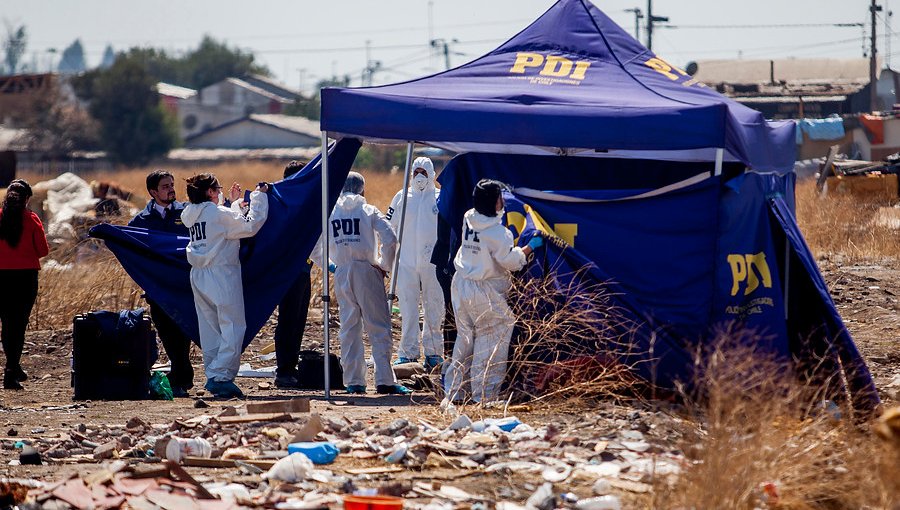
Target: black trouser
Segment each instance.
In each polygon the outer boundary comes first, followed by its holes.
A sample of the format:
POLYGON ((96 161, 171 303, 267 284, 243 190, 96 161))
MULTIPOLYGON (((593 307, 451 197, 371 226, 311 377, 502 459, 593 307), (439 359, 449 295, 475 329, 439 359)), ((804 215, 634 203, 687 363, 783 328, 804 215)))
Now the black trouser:
POLYGON ((436 268, 437 279, 442 289, 445 303, 445 316, 443 326, 444 348, 445 357, 449 359, 452 355, 457 335, 454 312, 451 297, 451 287, 453 274, 446 272, 440 268, 436 268))
POLYGON ((190 355, 191 341, 174 321, 159 305, 148 298, 147 301, 149 305, 151 318, 171 364, 171 369, 168 377, 170 384, 173 388, 181 388, 187 390, 193 387, 194 371, 190 361, 190 355))
POLYGON ((0 336, 6 359, 5 372, 5 379, 13 379, 21 369, 21 359, 25 338, 25 333, 33 306, 36 300, 38 289, 38 270, 0 270, 0 279, 3 283, 3 288, 0 292, 0 336))
POLYGON ((298 376, 299 353, 307 321, 308 309, 311 296, 311 275, 304 271, 291 286, 279 304, 278 309, 278 319, 274 335, 276 358, 276 376, 298 376))

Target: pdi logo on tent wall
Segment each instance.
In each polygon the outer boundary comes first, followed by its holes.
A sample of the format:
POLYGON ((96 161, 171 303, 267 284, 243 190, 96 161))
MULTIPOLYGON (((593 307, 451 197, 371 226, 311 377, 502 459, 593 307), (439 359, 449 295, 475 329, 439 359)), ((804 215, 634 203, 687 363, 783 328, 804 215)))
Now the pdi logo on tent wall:
POLYGON ((760 252, 756 254, 728 254, 727 261, 730 266, 733 279, 733 284, 731 290, 731 296, 736 296, 743 284, 744 286, 744 296, 748 295, 755 291, 761 283, 764 288, 772 288, 772 280, 770 271, 764 252, 760 252))

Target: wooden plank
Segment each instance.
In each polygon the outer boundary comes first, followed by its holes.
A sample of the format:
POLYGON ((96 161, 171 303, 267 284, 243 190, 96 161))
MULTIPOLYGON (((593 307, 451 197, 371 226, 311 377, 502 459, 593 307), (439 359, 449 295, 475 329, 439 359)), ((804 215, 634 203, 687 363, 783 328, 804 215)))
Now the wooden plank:
POLYGON ((384 467, 360 468, 354 468, 343 470, 347 473, 352 474, 381 474, 401 472, 405 470, 401 467, 395 466, 382 466, 384 467))
POLYGON ((308 413, 310 410, 310 400, 307 398, 293 398, 289 400, 270 401, 254 403, 247 403, 246 408, 248 414, 277 413, 308 413))
MULTIPOLYGON (((236 467, 235 459, 219 459, 196 457, 187 456, 183 458, 182 463, 184 466, 195 467, 206 467, 219 468, 236 467)), ((264 469, 269 469, 275 464, 276 460, 258 460, 238 459, 243 463, 264 469)))
POLYGON ((216 420, 222 424, 234 424, 254 422, 264 422, 271 421, 275 422, 284 421, 294 421, 295 417, 288 413, 258 413, 256 414, 250 414, 234 416, 217 417, 216 420))
POLYGON ((830 147, 823 167, 817 180, 816 186, 818 191, 823 192, 824 185, 828 176, 834 173, 834 160, 839 149, 839 145, 834 145, 830 147))

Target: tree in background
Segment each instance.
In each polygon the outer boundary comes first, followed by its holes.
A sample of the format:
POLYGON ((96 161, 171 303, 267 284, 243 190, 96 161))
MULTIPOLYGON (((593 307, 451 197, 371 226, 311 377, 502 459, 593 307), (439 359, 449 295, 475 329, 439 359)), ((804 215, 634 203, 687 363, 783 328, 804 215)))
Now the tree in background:
POLYGON ((4 70, 6 74, 16 74, 19 70, 22 57, 25 52, 27 44, 27 34, 24 24, 16 28, 7 22, 6 25, 6 36, 3 41, 4 51, 4 70))
POLYGON ((106 69, 112 66, 116 58, 115 52, 110 44, 107 44, 105 49, 100 63, 98 67, 101 69, 106 69))
POLYGON ((60 61, 57 68, 60 73, 69 74, 75 74, 85 71, 86 67, 84 50, 80 39, 76 39, 72 44, 63 50, 60 61))
POLYGON ((315 120, 320 120, 321 100, 321 89, 328 87, 345 87, 349 86, 350 80, 350 76, 346 75, 342 77, 333 76, 329 79, 320 80, 316 86, 316 94, 310 97, 300 97, 293 103, 285 108, 283 113, 287 115, 300 116, 315 120))
POLYGON ((218 41, 206 34, 197 49, 190 52, 185 56, 182 63, 182 75, 178 81, 172 81, 174 83, 196 89, 200 89, 229 77, 238 77, 248 74, 270 75, 268 69, 254 62, 255 58, 253 54, 236 48, 230 48, 224 43, 218 41))
POLYGON ((161 105, 155 87, 158 80, 147 71, 138 59, 119 57, 109 69, 96 73, 92 80, 91 91, 93 98, 90 103, 90 112, 101 125, 102 145, 113 160, 129 165, 145 164, 155 157, 165 154, 178 143, 177 125, 166 118, 167 114, 161 105))
POLYGON ((31 108, 24 125, 27 131, 27 143, 30 150, 42 153, 53 158, 62 158, 74 150, 100 150, 100 124, 84 109, 61 93, 57 84, 34 98, 31 108))

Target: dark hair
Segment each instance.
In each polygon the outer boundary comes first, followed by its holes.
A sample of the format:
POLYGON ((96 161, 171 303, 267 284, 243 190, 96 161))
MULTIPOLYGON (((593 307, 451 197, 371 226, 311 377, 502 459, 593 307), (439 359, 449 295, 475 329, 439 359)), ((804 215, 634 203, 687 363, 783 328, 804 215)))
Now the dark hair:
POLYGON ((163 170, 155 170, 149 174, 146 179, 146 186, 148 191, 153 190, 158 190, 159 182, 164 178, 168 177, 174 179, 174 176, 170 172, 163 170))
POLYGON ((493 217, 497 215, 496 205, 497 201, 500 197, 505 186, 499 181, 487 179, 482 179, 476 185, 473 192, 473 205, 475 210, 484 216, 493 217))
POLYGON ((11 182, 7 189, 7 193, 2 206, 3 215, 0 215, 0 240, 6 241, 10 247, 15 248, 19 243, 22 236, 25 206, 27 199, 33 195, 32 189, 28 183, 21 179, 16 179, 11 182))
POLYGON ((214 174, 208 173, 203 173, 191 177, 187 179, 187 194, 190 202, 194 204, 199 204, 210 200, 207 195, 208 190, 218 185, 218 181, 214 174))
POLYGON ((287 178, 295 174, 301 170, 305 165, 297 160, 291 160, 288 164, 284 169, 283 177, 287 178))

